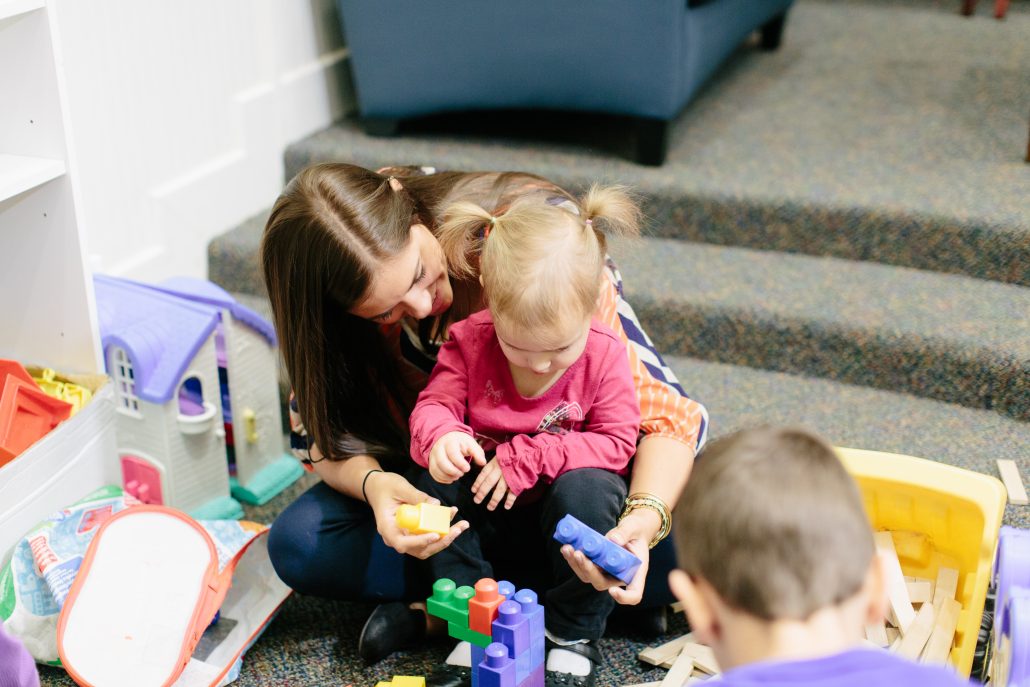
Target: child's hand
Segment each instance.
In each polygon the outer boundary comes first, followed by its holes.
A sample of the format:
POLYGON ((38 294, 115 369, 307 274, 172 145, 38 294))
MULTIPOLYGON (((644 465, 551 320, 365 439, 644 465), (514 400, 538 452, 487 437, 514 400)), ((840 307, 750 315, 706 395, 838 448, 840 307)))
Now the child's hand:
POLYGON ((471 489, 474 496, 475 503, 481 503, 493 489, 493 493, 487 505, 487 509, 493 511, 504 499, 504 506, 506 510, 512 507, 516 499, 516 495, 510 492, 504 478, 498 461, 496 457, 488 462, 477 477, 471 489))
POLYGON ((448 432, 437 440, 430 451, 428 463, 429 472, 435 481, 444 484, 449 484, 459 479, 470 470, 470 459, 480 466, 485 465, 485 455, 482 449, 472 436, 463 432, 448 432))

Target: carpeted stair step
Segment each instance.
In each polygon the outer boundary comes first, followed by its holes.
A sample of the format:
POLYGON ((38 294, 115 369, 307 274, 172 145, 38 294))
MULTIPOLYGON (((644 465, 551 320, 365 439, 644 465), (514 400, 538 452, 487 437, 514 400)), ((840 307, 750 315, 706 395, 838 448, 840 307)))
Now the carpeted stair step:
MULTIPOLYGON (((858 385, 890 389, 977 408, 991 409, 1021 419, 1030 419, 1030 288, 872 263, 710 245, 650 237, 639 242, 617 242, 612 250, 626 279, 627 296, 662 352, 834 379, 858 385)), ((257 256, 264 213, 211 242, 209 277, 230 291, 265 296, 257 256)))
MULTIPOLYGON (((309 163, 344 161, 374 169, 393 164, 431 165, 444 170, 522 170, 539 174, 573 190, 582 190, 597 181, 629 185, 638 195, 653 231, 660 235, 695 241, 871 261, 965 275, 1030 286, 1030 209, 1024 180, 1012 179, 1006 187, 1008 214, 985 212, 979 215, 960 208, 931 208, 920 203, 926 192, 913 188, 912 199, 905 198, 904 179, 897 180, 902 188, 882 206, 873 199, 860 200, 854 192, 836 192, 852 181, 794 181, 793 189, 775 178, 775 167, 762 169, 766 162, 754 155, 719 160, 719 170, 697 161, 678 159, 674 151, 663 168, 651 169, 569 145, 490 138, 484 140, 466 135, 433 135, 419 131, 393 139, 373 138, 365 135, 354 121, 345 121, 288 147, 285 158, 288 179, 309 163), (734 183, 712 182, 730 178, 736 176, 734 183)), ((986 194, 999 195, 998 188, 981 179, 986 194)), ((941 197, 954 193, 954 189, 940 188, 941 197)), ((680 119, 693 119, 690 109, 680 119)), ((821 173, 816 169, 811 170, 814 179, 821 173)))
MULTIPOLYGON (((889 391, 850 385, 832 381, 670 355, 666 360, 690 395, 706 405, 710 418, 710 438, 716 438, 736 430, 763 424, 804 426, 819 432, 835 445, 907 454, 997 476, 996 459, 1014 459, 1025 467, 1027 447, 1030 443, 1030 425, 995 413, 889 391)), ((1022 527, 1030 527, 1030 508, 1009 505, 1004 523, 1022 527)))
POLYGON ((683 355, 763 369, 778 370, 900 392, 998 412, 1023 420, 1030 420, 1030 298, 1029 288, 962 277, 856 261, 786 254, 652 238, 632 243, 620 242, 611 248, 624 275, 626 295, 660 351, 667 355, 683 355))

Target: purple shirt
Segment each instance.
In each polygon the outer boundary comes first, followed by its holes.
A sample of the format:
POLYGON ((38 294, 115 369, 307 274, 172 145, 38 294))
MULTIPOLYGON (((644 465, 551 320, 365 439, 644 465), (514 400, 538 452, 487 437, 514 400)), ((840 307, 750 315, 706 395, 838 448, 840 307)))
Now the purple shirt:
POLYGON ((18 640, 7 635, 0 622, 0 687, 39 687, 38 674, 33 659, 18 640))
POLYGON ((799 661, 763 661, 742 666, 726 672, 719 678, 704 682, 713 687, 777 687, 863 687, 896 685, 907 687, 969 687, 971 683, 965 681, 943 666, 913 663, 881 649, 859 648, 822 658, 799 661))

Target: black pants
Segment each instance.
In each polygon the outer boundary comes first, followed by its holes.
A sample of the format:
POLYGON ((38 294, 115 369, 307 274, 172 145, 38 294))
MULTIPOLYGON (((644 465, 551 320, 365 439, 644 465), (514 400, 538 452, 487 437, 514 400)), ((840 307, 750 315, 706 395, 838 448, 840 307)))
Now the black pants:
POLYGON ((560 553, 561 545, 552 537, 559 520, 569 513, 602 534, 614 527, 626 496, 627 486, 624 479, 606 470, 586 468, 563 473, 534 503, 514 506, 509 512, 500 507, 489 512, 483 504, 475 504, 471 491, 473 472, 451 485, 438 484, 425 470, 415 478, 415 485, 446 504, 458 506, 458 519, 468 519, 471 528, 457 538, 452 545, 423 562, 431 579, 450 578, 458 585, 472 585, 482 577, 509 580, 518 587, 529 587, 537 592, 546 610, 546 625, 549 632, 563 639, 600 639, 615 601, 607 591, 599 591, 579 580, 560 553))

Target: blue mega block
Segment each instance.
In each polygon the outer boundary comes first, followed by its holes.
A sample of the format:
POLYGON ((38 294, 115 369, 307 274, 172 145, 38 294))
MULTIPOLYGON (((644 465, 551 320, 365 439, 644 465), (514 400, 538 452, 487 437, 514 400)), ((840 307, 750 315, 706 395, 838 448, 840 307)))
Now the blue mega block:
POLYGON ((475 644, 471 644, 471 681, 472 687, 480 687, 479 676, 479 666, 486 657, 486 649, 475 644))
POLYGON ((509 581, 502 580, 497 582, 498 586, 498 594, 502 596, 507 600, 511 600, 516 591, 515 586, 509 581))
POLYGON ((530 630, 528 620, 522 615, 520 603, 513 601, 506 601, 498 608, 498 616, 493 625, 493 639, 507 647, 509 657, 516 659, 521 654, 528 651, 530 647, 530 630))
POLYGON ((530 650, 532 666, 542 665, 545 657, 545 627, 544 608, 539 604, 537 594, 533 591, 528 589, 518 590, 513 599, 520 604, 523 616, 527 620, 529 627, 530 650))
POLYGON ((563 544, 569 544, 586 555, 589 559, 604 570, 624 583, 629 584, 642 563, 636 556, 589 527, 571 515, 566 515, 557 525, 553 538, 563 544))
POLYGON ((516 687, 515 674, 516 667, 513 659, 508 656, 508 649, 501 643, 491 643, 485 650, 486 655, 479 667, 479 687, 516 687))
POLYGON ((532 651, 526 651, 515 658, 516 669, 515 674, 516 685, 520 684, 529 677, 535 667, 531 661, 532 651))
POLYGON ((517 685, 517 687, 545 687, 545 666, 541 663, 531 672, 529 676, 517 685))

